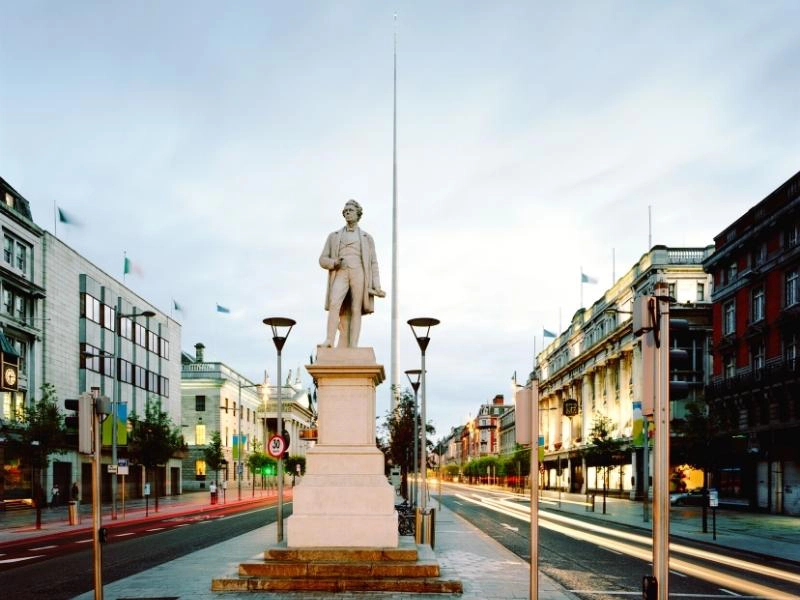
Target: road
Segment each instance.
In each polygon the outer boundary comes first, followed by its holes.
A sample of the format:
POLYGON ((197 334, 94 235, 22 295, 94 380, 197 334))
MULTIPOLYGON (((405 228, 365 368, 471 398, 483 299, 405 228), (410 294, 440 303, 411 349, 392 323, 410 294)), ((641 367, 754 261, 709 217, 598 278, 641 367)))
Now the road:
MULTIPOLYGON (((104 583, 114 581, 242 534, 276 520, 276 506, 261 507, 236 513, 232 511, 217 511, 213 513, 170 517, 114 527, 110 531, 109 540, 102 548, 104 583)), ((0 574, 0 589, 5 600, 57 600, 70 598, 93 589, 93 559, 91 537, 84 532, 80 535, 66 535, 46 541, 32 541, 26 546, 7 550, 5 558, 14 555, 35 558, 16 563, 5 563, 0 574)), ((284 505, 284 517, 291 515, 291 502, 284 505)), ((265 547, 271 542, 265 539, 265 547)))
MULTIPOLYGON (((539 568, 581 598, 600 600, 641 594, 643 576, 652 573, 652 554, 650 533, 620 524, 598 524, 587 518, 539 507, 539 568)), ((778 560, 765 562, 764 557, 740 552, 727 551, 722 555, 719 546, 673 541, 671 545, 669 593, 675 597, 731 598, 736 596, 766 598, 797 598, 800 587, 800 573, 778 560)), ((466 486, 443 485, 442 500, 444 505, 467 519, 520 557, 530 561, 530 505, 527 497, 509 493, 480 490, 466 486)))

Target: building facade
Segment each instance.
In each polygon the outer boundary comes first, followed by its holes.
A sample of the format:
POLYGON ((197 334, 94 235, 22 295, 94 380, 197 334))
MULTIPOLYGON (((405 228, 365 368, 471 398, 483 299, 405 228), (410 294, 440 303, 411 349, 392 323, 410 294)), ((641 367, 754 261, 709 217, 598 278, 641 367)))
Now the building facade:
MULTIPOLYGON (((191 490, 205 489, 212 480, 225 484, 229 491, 241 481, 243 486, 254 484, 247 468, 247 457, 256 450, 265 452, 265 443, 277 430, 277 406, 278 388, 270 383, 266 375, 264 382, 256 384, 221 362, 205 360, 203 344, 197 343, 194 356, 184 353, 181 385, 183 412, 182 428, 189 448, 183 463, 184 489, 191 490), (205 463, 204 454, 214 432, 219 432, 226 463, 218 473, 210 471, 205 463), (238 466, 240 446, 242 467, 240 474, 238 466)), ((300 431, 311 428, 315 418, 310 393, 302 386, 299 369, 293 378, 290 372, 282 389, 282 420, 290 439, 289 456, 304 456, 311 442, 301 439, 300 431)))
POLYGON ((539 431, 544 440, 543 487, 583 493, 603 488, 602 470, 589 451, 592 428, 600 417, 607 419, 612 429, 612 437, 624 442, 628 450, 612 457, 608 488, 620 495, 635 497, 643 495, 642 379, 640 340, 633 335, 630 314, 635 296, 652 294, 657 280, 667 280, 670 296, 677 300, 671 306, 671 317, 683 317, 690 322, 688 330, 672 340, 673 345, 686 349, 690 356, 690 367, 679 376, 691 381, 688 399, 670 399, 671 419, 685 418, 687 404, 702 395, 703 382, 709 369, 708 360, 710 329, 710 277, 703 271, 703 260, 711 254, 713 248, 670 248, 656 245, 590 307, 576 312, 568 328, 554 339, 537 357, 536 377, 539 391, 539 431))
POLYGON ((800 176, 799 172, 715 236, 715 253, 706 260, 705 267, 713 277, 713 377, 706 394, 716 435, 713 441, 715 465, 712 482, 721 495, 742 500, 753 509, 793 515, 800 515, 800 446, 797 442, 800 431, 800 370, 798 350, 800 339, 800 176))

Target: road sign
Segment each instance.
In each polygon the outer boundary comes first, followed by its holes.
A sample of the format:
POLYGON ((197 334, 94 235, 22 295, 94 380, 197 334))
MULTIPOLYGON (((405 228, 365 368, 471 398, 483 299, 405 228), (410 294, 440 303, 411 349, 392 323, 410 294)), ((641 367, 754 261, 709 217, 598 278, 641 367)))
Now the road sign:
POLYGON ((269 439, 268 446, 268 451, 271 456, 275 458, 280 458, 285 451, 285 442, 283 438, 279 435, 275 434, 269 439))
POLYGON ((107 467, 108 473, 112 474, 116 474, 118 470, 118 469, 117 465, 109 464, 107 467))
POLYGON ((128 475, 129 473, 128 458, 118 458, 118 462, 117 475, 128 475))
POLYGON ((715 489, 711 489, 709 492, 709 507, 714 507, 714 508, 719 506, 719 500, 718 491, 715 489))

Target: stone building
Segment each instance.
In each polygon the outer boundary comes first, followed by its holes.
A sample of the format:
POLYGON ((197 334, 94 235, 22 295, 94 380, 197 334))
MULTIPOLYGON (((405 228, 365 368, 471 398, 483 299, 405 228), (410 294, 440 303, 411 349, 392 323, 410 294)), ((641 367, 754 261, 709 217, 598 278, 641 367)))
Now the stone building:
POLYGON ((555 338, 537 357, 536 373, 539 383, 539 430, 545 445, 543 487, 578 492, 602 489, 600 471, 586 455, 595 418, 602 416, 610 420, 613 437, 625 441, 630 449, 613 457, 609 487, 617 493, 635 497, 642 494, 642 436, 640 340, 633 336, 630 313, 634 296, 651 293, 658 278, 668 282, 670 295, 676 300, 671 309, 672 317, 684 316, 690 320, 689 331, 673 342, 689 351, 691 368, 681 375, 692 380, 688 399, 670 400, 672 419, 685 417, 686 404, 701 394, 705 375, 708 371, 708 340, 710 333, 710 278, 703 270, 702 264, 714 248, 671 248, 656 245, 590 307, 576 311, 568 328, 555 338), (565 404, 574 406, 577 410, 565 410, 565 404))

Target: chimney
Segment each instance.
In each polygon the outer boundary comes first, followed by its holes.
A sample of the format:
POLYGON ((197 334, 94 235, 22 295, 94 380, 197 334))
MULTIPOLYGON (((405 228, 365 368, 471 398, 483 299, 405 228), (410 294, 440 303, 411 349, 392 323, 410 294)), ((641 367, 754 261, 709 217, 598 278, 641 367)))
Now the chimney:
POLYGON ((196 355, 196 362, 200 363, 204 362, 204 357, 203 353, 205 346, 201 343, 197 343, 196 345, 195 343, 196 355))
POLYGON ((493 405, 498 406, 502 406, 504 403, 504 395, 500 394, 499 394, 495 396, 493 401, 493 405))

